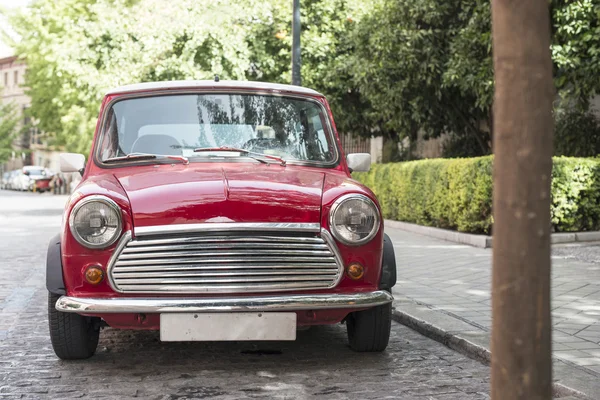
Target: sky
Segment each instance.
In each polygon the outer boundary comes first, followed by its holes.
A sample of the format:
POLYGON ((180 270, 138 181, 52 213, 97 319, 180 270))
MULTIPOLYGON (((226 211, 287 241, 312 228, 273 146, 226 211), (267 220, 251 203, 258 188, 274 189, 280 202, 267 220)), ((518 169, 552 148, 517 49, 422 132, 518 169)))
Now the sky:
MULTIPOLYGON (((0 0, 0 10, 10 9, 23 7, 27 5, 31 0, 0 0)), ((6 57, 12 55, 13 53, 12 49, 3 42, 0 36, 0 58, 6 57)), ((0 15, 0 31, 5 31, 9 34, 14 34, 10 29, 7 21, 4 16, 0 15)))

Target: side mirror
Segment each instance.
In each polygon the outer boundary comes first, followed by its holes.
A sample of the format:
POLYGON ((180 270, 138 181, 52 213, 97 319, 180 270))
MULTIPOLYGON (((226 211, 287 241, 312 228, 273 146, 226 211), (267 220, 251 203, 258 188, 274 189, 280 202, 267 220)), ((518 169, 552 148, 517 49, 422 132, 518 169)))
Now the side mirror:
POLYGON ((347 162, 348 166, 352 172, 369 172, 371 165, 371 155, 368 153, 355 153, 347 155, 347 162))
POLYGON ((60 168, 61 172, 67 173, 74 172, 80 172, 83 176, 83 171, 85 167, 85 156, 81 154, 73 153, 60 153, 60 168))

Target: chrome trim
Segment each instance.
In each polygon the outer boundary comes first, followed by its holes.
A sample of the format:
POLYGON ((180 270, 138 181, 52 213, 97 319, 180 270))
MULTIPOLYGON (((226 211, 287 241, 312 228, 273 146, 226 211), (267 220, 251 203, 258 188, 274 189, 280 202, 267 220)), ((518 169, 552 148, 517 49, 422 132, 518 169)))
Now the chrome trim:
POLYGON ((234 282, 224 283, 216 289, 214 285, 190 284, 185 285, 185 290, 182 290, 181 284, 167 283, 160 285, 153 284, 143 285, 132 283, 120 285, 123 293, 140 293, 153 294, 151 293, 192 294, 239 293, 247 293, 270 292, 308 290, 316 290, 323 289, 323 283, 319 281, 299 281, 292 283, 259 283, 256 289, 250 287, 250 284, 245 284, 245 287, 240 288, 240 283, 234 282), (300 283, 302 284, 299 289, 300 283))
MULTIPOLYGON (((214 271, 233 269, 250 269, 254 270, 259 269, 265 269, 258 264, 239 264, 231 263, 230 260, 223 260, 221 264, 199 265, 186 266, 184 265, 163 266, 160 270, 173 272, 180 271, 189 271, 216 270, 214 271)), ((332 259, 330 263, 312 264, 307 264, 300 267, 293 265, 273 265, 269 268, 276 268, 281 271, 287 269, 301 269, 309 272, 316 268, 326 268, 335 263, 335 259, 332 259)), ((119 268, 119 273, 142 271, 150 272, 155 271, 155 268, 151 266, 125 266, 119 268)))
POLYGON ((268 223, 246 224, 225 223, 215 224, 175 225, 174 232, 183 232, 194 236, 157 238, 151 235, 163 235, 173 226, 149 227, 152 234, 143 231, 140 240, 132 239, 132 231, 124 233, 107 265, 108 282, 111 288, 119 293, 256 293, 260 292, 322 289, 330 289, 338 285, 344 274, 344 263, 335 241, 328 231, 319 228, 320 236, 311 236, 320 224, 276 224, 268 223), (239 226, 252 227, 264 231, 265 227, 281 231, 282 227, 296 233, 309 233, 305 236, 248 235, 246 231, 239 231, 239 226), (231 235, 200 235, 224 230, 206 225, 217 225, 231 228, 231 235), (188 230, 189 226, 208 228, 204 230, 188 230))
MULTIPOLYGON (((151 251, 155 252, 164 251, 177 252, 177 254, 184 254, 197 249, 209 250, 213 251, 215 250, 231 248, 231 243, 244 243, 244 247, 250 249, 255 249, 276 250, 280 249, 289 250, 312 250, 316 251, 329 249, 325 243, 292 243, 294 242, 275 244, 266 242, 258 243, 251 243, 251 240, 244 242, 240 240, 233 240, 227 243, 215 243, 211 241, 204 241, 211 244, 202 245, 202 242, 194 242, 186 244, 147 246, 139 246, 139 242, 134 242, 125 250, 123 254, 132 255, 136 255, 137 253, 151 251)), ((289 242, 283 240, 280 242, 289 242)))
POLYGON ((126 231, 123 235, 116 248, 111 256, 107 265, 107 274, 109 286, 115 291, 118 292, 117 286, 113 279, 112 270, 118 258, 123 250, 132 239, 132 235, 131 231, 126 231))
MULTIPOLYGON (((147 246, 141 247, 137 246, 138 242, 133 242, 132 245, 124 250, 124 254, 133 256, 141 252, 149 251, 158 252, 158 251, 171 250, 171 253, 176 251, 178 255, 188 253, 192 250, 197 249, 209 249, 212 251, 227 248, 231 248, 231 244, 223 243, 216 243, 204 246, 199 246, 195 243, 190 244, 178 245, 147 246)), ((309 244, 295 243, 275 244, 264 242, 266 243, 245 243, 243 247, 250 249, 255 249, 276 250, 280 249, 289 250, 312 250, 316 251, 329 249, 326 244, 309 244)), ((232 241, 229 243, 242 242, 238 240, 232 241)))
MULTIPOLYGON (((246 261, 248 260, 245 258, 232 258, 213 260, 171 258, 167 260, 153 260, 144 262, 144 264, 150 266, 150 265, 187 264, 209 264, 209 266, 213 266, 215 264, 222 265, 226 268, 231 268, 230 263, 238 263, 246 261)), ((299 261, 304 262, 315 262, 314 258, 308 257, 289 257, 285 258, 275 257, 254 258, 255 263, 245 263, 250 267, 257 268, 257 262, 280 262, 284 261, 289 262, 299 261)), ((140 261, 130 260, 119 261, 115 264, 118 266, 135 266, 140 264, 140 261)), ((335 263, 335 257, 327 257, 326 260, 335 263)))
POLYGON ((168 234, 191 233, 199 233, 229 231, 243 231, 250 232, 254 231, 267 232, 320 232, 320 223, 199 223, 197 224, 158 225, 157 226, 139 227, 135 228, 134 232, 136 237, 142 236, 168 234))
POLYGON ((329 224, 332 235, 340 242, 349 246, 357 246, 362 245, 370 241, 378 232, 381 226, 380 210, 374 202, 368 197, 362 194, 356 193, 352 193, 350 194, 342 195, 334 202, 330 210, 329 217, 329 224), (376 222, 373 231, 366 237, 358 241, 351 242, 340 236, 337 232, 333 223, 334 219, 335 213, 341 205, 347 201, 353 199, 358 199, 370 204, 375 209, 376 222))
POLYGON ((276 240, 280 242, 290 242, 294 243, 303 242, 302 245, 308 245, 316 243, 319 244, 321 240, 315 237, 289 237, 289 238, 273 236, 254 236, 246 238, 233 238, 230 236, 211 236, 207 237, 185 237, 165 239, 146 239, 142 242, 134 242, 130 244, 129 250, 136 246, 147 246, 148 244, 157 245, 163 245, 177 243, 181 243, 182 245, 198 243, 227 241, 230 242, 244 242, 242 243, 253 242, 260 243, 261 246, 276 240))
POLYGON ((65 296, 60 297, 55 307, 58 311, 88 314, 135 313, 163 313, 194 312, 198 313, 209 312, 247 312, 290 311, 330 309, 353 309, 368 308, 389 303, 393 301, 392 295, 385 291, 379 290, 373 292, 346 294, 283 295, 279 296, 262 296, 227 298, 151 298, 147 299, 135 298, 80 298, 65 296))
MULTIPOLYGON (((227 90, 221 89, 203 89, 182 88, 178 89, 167 89, 148 92, 133 92, 117 95, 108 102, 102 110, 107 111, 116 103, 125 100, 139 98, 189 94, 243 94, 293 98, 315 103, 321 110, 326 118, 326 123, 328 130, 328 137, 334 150, 334 156, 333 160, 328 162, 310 161, 286 160, 287 165, 311 166, 321 168, 333 168, 339 165, 342 161, 342 154, 339 143, 339 138, 336 131, 333 127, 333 122, 330 113, 324 105, 310 95, 304 95, 297 93, 282 93, 277 91, 244 89, 227 90)), ((147 165, 153 163, 148 161, 130 162, 126 164, 118 163, 109 165, 102 162, 100 155, 101 151, 100 147, 105 133, 105 127, 108 117, 109 112, 104 112, 101 117, 99 129, 97 131, 99 138, 92 143, 92 152, 94 164, 100 168, 106 169, 115 168, 120 168, 124 165, 147 165)), ((233 157, 230 161, 237 160, 233 157)), ((324 96, 320 94, 317 96, 324 96)))
MULTIPOLYGON (((259 271, 256 269, 252 269, 252 271, 241 271, 231 272, 229 267, 224 271, 201 271, 195 270, 191 271, 187 270, 162 272, 147 272, 144 276, 149 278, 156 277, 162 278, 171 277, 184 277, 188 276, 193 277, 238 276, 248 276, 252 277, 257 276, 268 276, 273 273, 270 271, 259 271)), ((313 275, 325 275, 329 276, 333 275, 330 269, 320 269, 316 268, 307 270, 313 275)), ((138 278, 140 275, 129 272, 119 272, 118 274, 120 278, 138 278)), ((277 273, 280 275, 297 275, 297 271, 288 271, 284 270, 277 273)))
MULTIPOLYGON (((194 262, 204 260, 208 257, 215 256, 243 256, 247 255, 256 256, 276 256, 280 254, 287 256, 301 256, 305 255, 312 256, 319 256, 317 255, 327 256, 332 253, 327 249, 318 251, 306 250, 271 249, 269 250, 245 250, 210 251, 198 251, 176 252, 153 252, 152 254, 154 261, 159 262, 177 260, 186 260, 190 262, 194 262), (174 256, 181 256, 185 258, 177 258, 174 256), (194 256, 200 257, 198 259, 192 258, 194 256)), ((118 261, 125 260, 137 260, 147 258, 148 253, 128 254, 123 253, 118 261)))
POLYGON ((121 234, 123 228, 122 219, 122 211, 115 201, 103 195, 93 195, 85 197, 75 204, 70 213, 68 222, 70 231, 75 240, 83 246, 92 249, 101 249, 109 247, 117 241, 121 234), (87 242, 79 235, 74 227, 74 218, 78 211, 85 205, 92 202, 100 202, 105 204, 111 208, 116 212, 118 219, 118 224, 116 234, 108 242, 101 244, 95 244, 87 242))
POLYGON ((340 272, 335 283, 331 286, 333 287, 337 286, 342 279, 345 271, 344 262, 340 252, 335 241, 329 232, 323 228, 321 230, 321 236, 329 246, 334 255, 336 262, 341 268, 340 272))
MULTIPOLYGON (((229 276, 227 279, 223 279, 218 276, 213 275, 212 278, 208 277, 174 277, 148 278, 144 277, 143 279, 137 278, 121 278, 121 288, 131 284, 143 286, 144 283, 151 284, 159 284, 166 285, 183 283, 181 284, 200 284, 197 286, 203 286, 204 283, 222 283, 226 284, 233 283, 250 283, 254 282, 258 283, 265 282, 277 282, 281 280, 281 277, 258 276, 247 276, 247 274, 243 277, 233 277, 229 276)), ((319 281, 328 280, 336 275, 335 273, 330 273, 326 275, 314 275, 302 277, 296 280, 301 282, 314 281, 319 281)), ((282 284, 283 287, 291 284, 282 284)))

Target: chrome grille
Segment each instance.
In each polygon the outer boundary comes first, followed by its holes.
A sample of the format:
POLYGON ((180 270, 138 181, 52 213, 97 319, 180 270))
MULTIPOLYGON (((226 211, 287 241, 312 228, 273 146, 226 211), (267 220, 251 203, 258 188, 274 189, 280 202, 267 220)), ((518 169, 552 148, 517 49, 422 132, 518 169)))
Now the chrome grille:
POLYGON ((199 233, 186 230, 185 233, 145 234, 132 241, 129 231, 125 234, 109 263, 108 272, 111 285, 118 292, 157 293, 224 293, 327 289, 335 286, 341 277, 342 263, 334 243, 328 232, 291 232, 287 230, 280 232, 269 231, 261 232, 217 232, 199 233))

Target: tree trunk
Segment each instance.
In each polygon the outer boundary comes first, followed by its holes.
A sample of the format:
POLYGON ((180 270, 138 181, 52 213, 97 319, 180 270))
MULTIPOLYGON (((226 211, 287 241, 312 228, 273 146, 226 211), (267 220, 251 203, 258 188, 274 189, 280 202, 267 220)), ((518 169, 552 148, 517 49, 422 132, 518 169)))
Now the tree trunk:
POLYGON ((550 250, 550 189, 553 122, 551 113, 553 96, 552 68, 550 53, 550 31, 549 6, 547 0, 492 0, 492 25, 495 78, 494 123, 494 208, 493 251, 492 399, 528 400, 551 399, 550 250))

